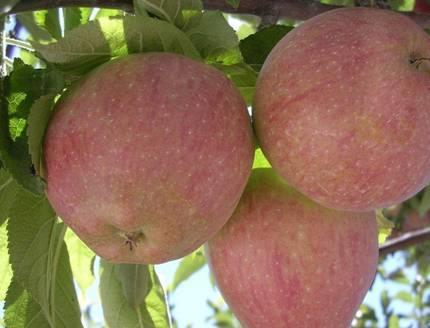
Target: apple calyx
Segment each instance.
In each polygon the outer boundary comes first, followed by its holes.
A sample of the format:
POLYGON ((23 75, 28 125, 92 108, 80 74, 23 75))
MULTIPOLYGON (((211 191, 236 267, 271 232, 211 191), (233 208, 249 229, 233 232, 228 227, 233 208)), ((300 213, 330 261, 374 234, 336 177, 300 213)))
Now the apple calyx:
MULTIPOLYGON (((428 62, 430 63, 430 57, 425 57, 417 56, 416 54, 412 54, 410 57, 409 62, 412 66, 413 64, 417 70, 420 70, 421 63, 422 64, 427 61, 428 62)), ((424 69, 424 71, 430 71, 429 69, 424 69)))
POLYGON ((131 251, 138 246, 138 244, 144 237, 144 235, 142 231, 128 232, 124 232, 122 231, 118 233, 121 237, 125 239, 124 244, 125 246, 129 247, 130 252, 131 251))

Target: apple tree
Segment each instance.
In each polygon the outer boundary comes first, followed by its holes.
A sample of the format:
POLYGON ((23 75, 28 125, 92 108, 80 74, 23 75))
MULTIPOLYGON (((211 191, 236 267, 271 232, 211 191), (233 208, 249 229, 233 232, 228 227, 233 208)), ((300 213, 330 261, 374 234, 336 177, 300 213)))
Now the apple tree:
MULTIPOLYGON (((280 101, 279 83, 257 83, 264 63, 275 46, 298 31, 304 21, 341 7, 378 7, 401 12, 399 22, 406 18, 422 33, 430 31, 430 6, 427 0, 382 1, 328 0, 315 1, 293 0, 57 0, 5 0, 0 3, 1 48, 0 117, 0 295, 3 308, 1 326, 13 328, 30 327, 97 327, 89 309, 81 305, 90 286, 97 285, 105 327, 185 327, 176 319, 171 297, 178 287, 207 265, 205 251, 214 273, 206 279, 231 299, 231 309, 213 299, 206 300, 213 314, 207 318, 207 326, 236 328, 242 325, 259 328, 268 323, 274 327, 298 326, 277 307, 296 302, 291 315, 301 323, 337 328, 352 320, 351 327, 430 327, 430 188, 421 188, 430 182, 423 178, 413 186, 422 190, 413 196, 401 190, 409 176, 429 174, 423 152, 412 159, 415 149, 430 135, 423 129, 400 157, 390 157, 395 132, 378 151, 381 163, 411 170, 397 176, 390 189, 380 193, 392 176, 382 174, 375 189, 382 200, 392 194, 410 197, 390 206, 373 196, 357 200, 358 207, 327 209, 286 186, 271 170, 285 159, 274 160, 268 149, 283 137, 284 126, 277 130, 272 118, 255 125, 263 151, 256 144, 247 110, 280 101), (306 279, 302 289, 313 292, 311 296, 289 290, 284 298, 285 278, 263 274, 258 285, 250 279, 274 260, 265 253, 274 238, 286 238, 273 252, 286 253, 296 271, 297 286, 306 279), (180 258, 172 281, 163 285, 158 277, 156 264, 180 258), (276 220, 280 208, 291 218, 289 227, 276 220), (275 212, 262 226, 257 219, 264 212, 275 212), (312 301, 317 293, 325 297, 326 304, 312 301), (370 297, 359 306, 370 284, 370 297), (232 273, 226 280, 220 276, 229 269, 232 273), (79 188, 66 189, 79 181, 83 182, 79 188), (143 212, 146 224, 136 223, 143 212), (246 238, 229 231, 245 232, 246 238), (224 226, 222 232, 203 245, 224 226), (204 215, 206 221, 193 219, 204 215), (142 112, 153 105, 154 111, 142 112)), ((309 76, 310 85, 318 77, 305 53, 322 38, 317 36, 302 48, 294 47, 292 89, 309 76)), ((419 70, 420 78, 430 80, 430 54, 413 54, 406 63, 419 70)), ((423 103, 429 96, 429 86, 404 80, 397 92, 408 90, 423 103)), ((296 139, 304 140, 300 128, 314 113, 306 113, 292 129, 296 139)), ((307 162, 317 165, 326 147, 316 150, 307 162)), ((289 183, 304 166, 297 162, 287 174, 289 183)), ((318 203, 336 207, 328 192, 318 203)), ((325 88, 318 98, 336 97, 339 89, 329 92, 325 88)), ((274 64, 269 69, 283 79, 283 68, 274 64)), ((359 189, 357 180, 348 180, 347 190, 359 189)), ((428 113, 422 111, 418 125, 426 126, 428 113)), ((409 120, 397 123, 398 129, 409 130, 409 120)), ((295 158, 302 154, 302 149, 293 149, 295 158)), ((255 119, 266 114, 254 111, 255 119)), ((368 129, 360 137, 370 137, 368 129)), ((318 170, 302 173, 307 177, 318 170)), ((324 34, 330 41, 330 28, 324 34)))

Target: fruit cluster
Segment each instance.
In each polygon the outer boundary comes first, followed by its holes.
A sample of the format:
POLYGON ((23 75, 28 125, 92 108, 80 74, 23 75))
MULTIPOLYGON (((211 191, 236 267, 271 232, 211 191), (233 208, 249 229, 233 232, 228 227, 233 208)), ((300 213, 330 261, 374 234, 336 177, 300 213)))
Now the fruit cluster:
POLYGON ((60 99, 46 135, 44 149, 48 198, 59 215, 92 250, 109 261, 132 263, 159 263, 182 257, 205 243, 208 261, 223 295, 244 327, 348 327, 374 276, 378 259, 377 228, 374 209, 402 202, 430 182, 430 37, 407 18, 397 13, 373 9, 351 8, 335 10, 310 19, 285 36, 271 52, 260 73, 254 99, 252 121, 257 141, 273 168, 252 169, 254 140, 251 122, 245 103, 232 83, 220 72, 209 66, 175 54, 155 53, 131 55, 111 61, 92 72, 60 99))

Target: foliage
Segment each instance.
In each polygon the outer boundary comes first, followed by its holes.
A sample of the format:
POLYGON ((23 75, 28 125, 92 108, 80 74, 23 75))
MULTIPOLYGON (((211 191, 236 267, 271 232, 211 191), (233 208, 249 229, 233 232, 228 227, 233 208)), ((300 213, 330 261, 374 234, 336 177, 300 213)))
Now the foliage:
MULTIPOLYGON (((134 0, 137 15, 129 15, 117 10, 82 8, 53 9, 19 14, 11 18, 16 24, 24 27, 29 34, 22 40, 16 35, 4 38, 9 50, 20 48, 20 58, 2 58, 1 65, 11 73, 1 79, 0 92, 0 296, 4 303, 4 324, 8 327, 82 327, 81 312, 78 299, 95 281, 99 281, 100 295, 106 323, 111 327, 168 327, 176 324, 166 305, 165 293, 153 266, 133 265, 114 265, 101 260, 98 272, 94 272, 94 255, 58 218, 44 195, 43 164, 43 136, 56 100, 80 77, 113 58, 132 53, 156 51, 175 52, 204 62, 222 71, 234 82, 250 106, 258 73, 271 48, 294 26, 280 25, 264 28, 241 40, 228 22, 228 16, 219 12, 202 11, 201 0, 178 1, 134 0)), ((381 321, 388 327, 402 327, 407 324, 423 327, 430 322, 430 258, 427 250, 430 245, 424 244, 404 251, 399 255, 405 263, 394 270, 387 271, 385 262, 382 258, 377 278, 387 284, 399 284, 408 288, 394 294, 387 290, 381 293, 379 309, 367 304, 362 306, 354 323, 355 327, 379 327, 381 321), (399 302, 410 305, 410 311, 398 313, 396 305, 399 302)), ((181 260, 173 280, 167 287, 167 295, 172 294, 186 280, 206 265, 202 248, 181 260)), ((387 215, 400 231, 407 210, 415 209, 422 216, 430 210, 430 187, 401 206, 394 215, 387 215)), ((218 327, 238 327, 238 323, 225 305, 208 300, 208 304, 214 313, 207 321, 218 327)), ((258 149, 253 167, 265 167, 269 164, 258 149)), ((234 9, 240 5, 239 1, 227 0, 234 9)), ((382 224, 381 232, 388 236, 387 225, 382 224)), ((18 1, 9 0, 5 4, 9 7, 18 1)), ((7 7, 1 5, 0 14, 7 7)))

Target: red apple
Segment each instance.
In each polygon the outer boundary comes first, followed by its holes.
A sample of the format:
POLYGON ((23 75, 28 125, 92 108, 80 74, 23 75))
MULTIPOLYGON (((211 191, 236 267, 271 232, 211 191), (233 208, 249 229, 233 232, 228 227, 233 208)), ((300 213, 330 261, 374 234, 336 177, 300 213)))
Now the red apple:
POLYGON ((429 13, 430 11, 430 2, 427 0, 415 0, 415 4, 414 9, 415 12, 424 13, 429 13))
POLYGON ((250 173, 253 156, 252 130, 245 103, 231 82, 220 72, 206 65, 179 55, 164 53, 131 55, 105 64, 80 81, 59 103, 47 131, 44 150, 48 198, 57 213, 97 254, 113 262, 146 263, 158 263, 182 257, 200 246, 221 228, 234 211, 250 173))
POLYGON ((328 207, 340 209, 361 211, 384 207, 402 202, 430 183, 430 37, 411 20, 400 14, 379 9, 359 8, 346 8, 331 11, 308 20, 288 34, 277 44, 265 62, 257 83, 253 109, 255 129, 263 151, 275 169, 292 185, 312 199, 328 207))
POLYGON ((349 212, 327 209, 305 197, 290 187, 271 169, 258 169, 253 171, 250 180, 232 217, 222 229, 206 245, 206 256, 219 288, 226 301, 245 328, 260 328, 264 327, 277 328, 341 328, 349 326, 373 279, 377 268, 378 251, 376 218, 373 212, 349 212))

